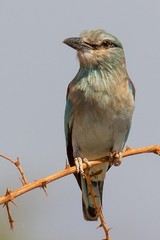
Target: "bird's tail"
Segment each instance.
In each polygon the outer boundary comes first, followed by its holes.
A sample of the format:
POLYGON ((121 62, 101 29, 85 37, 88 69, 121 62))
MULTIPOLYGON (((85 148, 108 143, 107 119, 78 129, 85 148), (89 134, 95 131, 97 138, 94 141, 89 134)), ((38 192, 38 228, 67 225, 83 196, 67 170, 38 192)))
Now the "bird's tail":
MULTIPOLYGON (((97 207, 101 207, 102 205, 102 201, 103 189, 105 174, 108 167, 108 163, 107 165, 103 166, 103 168, 99 168, 99 166, 96 166, 91 168, 90 172, 91 178, 91 182, 95 197, 97 207), (96 168, 98 167, 98 169, 96 168)), ((81 180, 82 198, 82 203, 84 219, 90 221, 94 221, 98 219, 98 217, 92 198, 86 179, 83 178, 83 176, 81 176, 81 180)))
MULTIPOLYGON (((84 219, 90 221, 94 221, 98 219, 97 213, 95 208, 94 205, 91 194, 90 193, 90 189, 89 191, 87 183, 85 179, 84 178, 81 182, 81 184, 83 180, 82 189, 82 203, 84 219)), ((104 181, 100 181, 96 182, 97 181, 91 181, 95 196, 97 207, 101 207, 102 205, 102 199, 103 185, 104 181)))

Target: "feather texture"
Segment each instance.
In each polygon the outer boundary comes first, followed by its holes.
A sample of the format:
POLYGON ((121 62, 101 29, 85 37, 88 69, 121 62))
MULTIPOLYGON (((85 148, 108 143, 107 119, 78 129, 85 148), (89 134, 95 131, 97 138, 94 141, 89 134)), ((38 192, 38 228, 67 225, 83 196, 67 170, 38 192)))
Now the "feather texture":
MULTIPOLYGON (((76 49, 80 63, 80 69, 75 77, 68 86, 68 90, 65 114, 65 132, 68 158, 71 166, 74 166, 74 159, 78 157, 86 158, 90 161, 100 158, 115 152, 120 153, 124 146, 128 136, 131 124, 132 116, 134 110, 135 88, 128 75, 126 68, 124 52, 122 45, 118 39, 102 30, 99 29, 82 32, 79 38, 70 38, 65 40, 64 43, 76 49)), ((91 180, 95 193, 98 206, 102 206, 102 196, 104 179, 107 171, 110 167, 109 163, 103 163, 90 169, 91 180)), ((86 180, 79 174, 75 174, 77 180, 82 191, 82 201, 84 218, 87 220, 97 220, 97 215, 87 185, 86 180)))

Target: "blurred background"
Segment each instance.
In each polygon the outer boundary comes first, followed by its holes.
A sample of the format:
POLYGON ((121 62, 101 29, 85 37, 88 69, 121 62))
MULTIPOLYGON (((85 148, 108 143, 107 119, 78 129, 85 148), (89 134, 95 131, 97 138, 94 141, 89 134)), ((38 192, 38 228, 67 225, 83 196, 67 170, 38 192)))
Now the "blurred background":
MULTIPOLYGON (((119 38, 123 44, 125 50, 128 72, 136 87, 136 105, 131 132, 127 144, 132 147, 139 147, 149 145, 160 144, 159 124, 160 120, 159 101, 160 78, 159 74, 160 64, 160 30, 159 26, 160 18, 159 10, 160 4, 158 0, 140 0, 129 1, 125 0, 117 1, 113 0, 89 1, 84 0, 78 1, 70 0, 66 1, 36 0, 0 0, 0 7, 0 152, 14 159, 18 156, 21 160, 21 164, 29 182, 54 173, 65 168, 66 157, 64 131, 63 125, 66 91, 68 83, 73 79, 79 67, 75 51, 62 43, 65 38, 76 36, 84 29, 101 28, 106 30, 119 38)), ((160 160, 158 156, 151 154, 144 154, 125 158, 120 167, 112 167, 108 172, 105 183, 103 201, 103 210, 109 227, 112 227, 111 233, 111 239, 118 240, 153 239, 160 240, 160 190, 159 186, 160 178, 160 160)), ((5 240, 54 240, 73 240, 90 239, 95 240, 104 238, 103 229, 96 229, 98 222, 87 222, 83 220, 81 205, 81 193, 73 176, 69 176, 47 185, 48 198, 40 188, 30 192, 14 200, 18 206, 11 205, 12 216, 15 221, 14 231, 10 231, 6 210, 1 205, 0 212, 0 239, 5 240)), ((1 157, 0 162, 0 195, 4 195, 6 188, 13 189, 21 186, 17 169, 1 157)))

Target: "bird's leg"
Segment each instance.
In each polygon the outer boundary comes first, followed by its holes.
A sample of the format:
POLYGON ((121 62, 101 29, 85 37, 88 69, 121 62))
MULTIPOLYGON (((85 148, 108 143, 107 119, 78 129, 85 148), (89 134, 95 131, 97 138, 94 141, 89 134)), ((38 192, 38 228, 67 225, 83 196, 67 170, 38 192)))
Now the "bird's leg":
POLYGON ((87 163, 86 164, 89 169, 91 166, 87 158, 75 157, 77 158, 74 158, 76 169, 78 174, 79 173, 83 175, 84 173, 83 167, 83 163, 87 163))
POLYGON ((109 155, 109 162, 113 164, 115 166, 119 166, 121 164, 122 160, 122 153, 120 152, 113 152, 112 154, 112 151, 109 155))

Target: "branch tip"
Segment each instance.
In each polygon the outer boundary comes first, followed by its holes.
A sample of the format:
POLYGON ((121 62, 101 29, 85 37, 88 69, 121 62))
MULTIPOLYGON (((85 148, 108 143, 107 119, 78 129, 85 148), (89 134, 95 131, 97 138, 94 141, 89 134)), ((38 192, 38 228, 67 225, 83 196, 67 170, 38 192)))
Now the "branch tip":
POLYGON ((13 226, 14 220, 12 218, 10 211, 9 203, 8 202, 4 205, 6 205, 7 213, 10 226, 10 229, 13 230, 14 224, 13 226))

